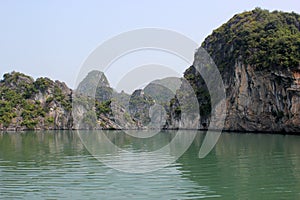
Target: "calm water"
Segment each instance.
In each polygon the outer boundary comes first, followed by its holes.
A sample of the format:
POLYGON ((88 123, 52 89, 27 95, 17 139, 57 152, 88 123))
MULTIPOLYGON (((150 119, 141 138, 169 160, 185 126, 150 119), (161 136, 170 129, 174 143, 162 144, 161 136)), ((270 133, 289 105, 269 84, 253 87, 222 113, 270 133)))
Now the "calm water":
MULTIPOLYGON (((203 140, 204 134, 199 132, 190 148, 174 163, 169 166, 159 170, 142 174, 125 173, 110 168, 101 163, 87 151, 76 133, 70 132, 42 132, 38 133, 26 132, 20 133, 0 134, 0 199, 7 199, 131 199, 200 199, 204 198, 215 199, 300 199, 300 136, 251 134, 233 134, 223 133, 213 151, 203 159, 198 159, 198 153, 203 140)), ((166 132, 156 135, 159 139, 154 141, 149 139, 142 143, 122 133, 111 131, 108 135, 113 138, 113 142, 122 148, 132 151, 144 151, 161 147, 174 136, 174 132, 166 132)))

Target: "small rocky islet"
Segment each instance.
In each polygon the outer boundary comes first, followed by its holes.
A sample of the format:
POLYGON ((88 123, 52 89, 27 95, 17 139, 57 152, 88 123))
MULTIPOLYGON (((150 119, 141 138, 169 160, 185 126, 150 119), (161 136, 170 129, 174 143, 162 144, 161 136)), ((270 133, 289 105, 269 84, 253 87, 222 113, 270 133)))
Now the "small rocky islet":
MULTIPOLYGON (((300 133, 300 14, 275 11, 271 12, 257 8, 256 9, 235 15, 226 23, 212 32, 202 43, 201 48, 205 49, 211 57, 220 71, 226 91, 226 116, 223 130, 232 131, 245 131, 295 133, 300 133)), ((153 118, 148 114, 150 108, 157 104, 164 108, 166 119, 160 128, 169 129, 175 129, 180 128, 181 119, 180 114, 181 106, 176 100, 176 96, 166 88, 152 82, 142 90, 136 90, 130 95, 123 92, 118 93, 111 88, 104 74, 98 71, 91 71, 75 90, 69 89, 65 83, 58 81, 53 81, 48 78, 43 77, 35 80, 30 76, 17 72, 5 73, 0 83, 0 130, 12 131, 31 130, 60 130, 83 129, 126 129, 149 128, 148 124, 153 118), (81 91, 86 91, 93 87, 95 91, 90 91, 93 97, 84 95, 81 91), (90 102, 90 107, 80 106, 80 102, 90 102), (79 116, 82 123, 78 123, 78 119, 73 116, 79 116), (75 100, 77 107, 71 107, 75 100)), ((192 87, 199 103, 200 118, 194 119, 200 122, 197 128, 204 129, 209 126, 211 118, 211 111, 214 107, 211 103, 210 94, 203 79, 199 73, 200 64, 197 56, 198 50, 195 54, 194 64, 185 71, 183 77, 192 87)))

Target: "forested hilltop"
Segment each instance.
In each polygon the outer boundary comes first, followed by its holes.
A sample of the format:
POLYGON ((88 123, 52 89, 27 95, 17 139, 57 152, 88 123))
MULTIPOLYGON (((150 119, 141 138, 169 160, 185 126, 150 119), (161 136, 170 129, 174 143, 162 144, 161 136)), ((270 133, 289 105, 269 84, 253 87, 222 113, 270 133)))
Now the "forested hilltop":
POLYGON ((201 46, 206 49, 213 58, 220 70, 227 70, 238 61, 251 66, 257 70, 289 70, 298 69, 300 58, 300 15, 296 13, 290 13, 278 11, 271 12, 267 10, 257 9, 237 14, 226 23, 217 29, 205 39, 201 46))

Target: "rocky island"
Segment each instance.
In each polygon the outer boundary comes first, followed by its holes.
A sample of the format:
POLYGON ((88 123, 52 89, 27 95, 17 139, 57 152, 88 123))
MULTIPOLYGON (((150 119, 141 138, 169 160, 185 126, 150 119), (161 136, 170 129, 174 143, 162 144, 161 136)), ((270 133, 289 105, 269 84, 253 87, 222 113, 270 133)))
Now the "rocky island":
MULTIPOLYGON (((236 15, 206 38, 201 46, 208 52, 220 71, 226 91, 226 116, 224 130, 229 131, 243 131, 300 133, 300 14, 275 11, 271 12, 257 8, 251 11, 244 12, 236 15)), ((166 112, 166 122, 159 128, 176 129, 180 121, 180 106, 176 101, 176 96, 160 87, 153 82, 141 90, 134 91, 132 96, 123 92, 119 93, 111 88, 103 72, 91 71, 76 90, 72 90, 60 81, 53 81, 47 78, 39 78, 35 80, 27 75, 18 72, 6 73, 0 83, 0 130, 22 130, 89 129, 126 129, 146 128, 151 116, 148 115, 148 111, 155 103, 159 103, 166 112), (82 95, 80 91, 85 91, 95 84, 94 98, 82 95), (91 102, 90 107, 78 106, 72 109, 72 101, 91 102), (83 125, 77 124, 72 112, 82 116, 81 120, 83 125)), ((209 125, 212 106, 210 100, 210 94, 203 79, 196 69, 200 67, 196 51, 194 64, 185 71, 183 78, 189 82, 197 97, 199 104, 200 121, 198 129, 205 129, 209 125)))

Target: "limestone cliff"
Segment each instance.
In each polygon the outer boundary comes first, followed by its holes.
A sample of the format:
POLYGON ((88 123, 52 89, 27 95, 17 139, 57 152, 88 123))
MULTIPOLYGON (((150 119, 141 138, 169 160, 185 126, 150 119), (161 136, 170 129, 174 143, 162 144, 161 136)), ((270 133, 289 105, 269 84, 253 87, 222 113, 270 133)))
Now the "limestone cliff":
MULTIPOLYGON (((287 13, 275 11, 271 12, 259 9, 254 10, 236 15, 206 38, 202 45, 210 55, 218 67, 224 82, 226 93, 227 114, 224 129, 232 131, 257 131, 280 132, 300 132, 300 40, 300 15, 293 13, 287 13)), ((184 77, 189 80, 197 95, 201 108, 210 108, 210 102, 206 100, 209 95, 201 76, 195 69, 199 68, 196 57, 194 65, 185 72, 184 77)), ((202 121, 209 120, 209 114, 203 110, 202 121)), ((205 128, 202 123, 201 128, 205 128)))

